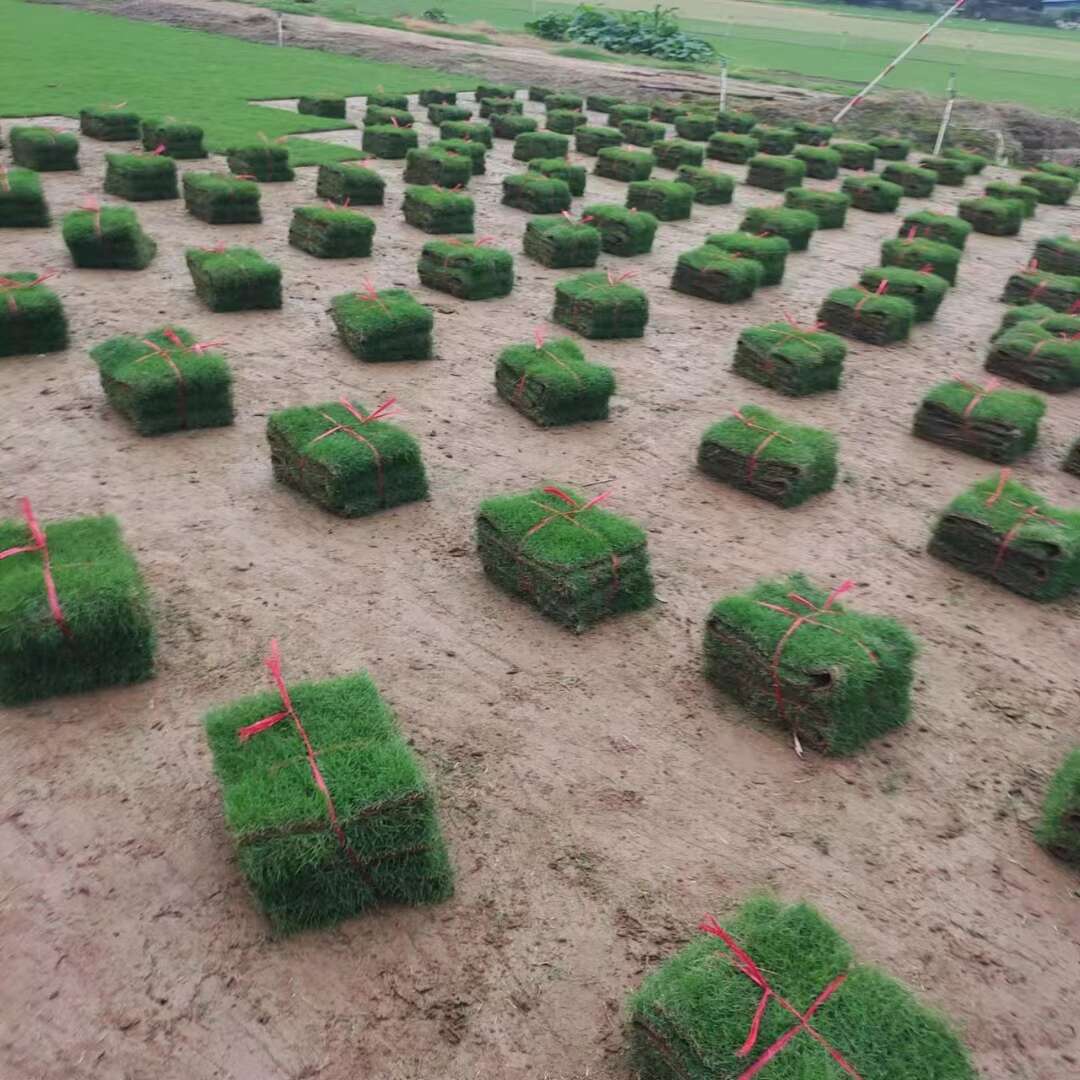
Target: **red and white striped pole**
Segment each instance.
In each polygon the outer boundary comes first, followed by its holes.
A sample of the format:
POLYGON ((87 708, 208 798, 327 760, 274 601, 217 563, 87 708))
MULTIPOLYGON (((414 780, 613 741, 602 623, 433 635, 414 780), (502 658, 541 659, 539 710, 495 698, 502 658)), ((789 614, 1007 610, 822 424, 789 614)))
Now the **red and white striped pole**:
POLYGON ((836 124, 855 106, 861 102, 886 76, 918 46, 924 42, 934 30, 952 15, 964 6, 966 0, 957 0, 954 4, 946 11, 913 42, 906 48, 875 77, 861 92, 856 95, 837 113, 832 122, 836 124))

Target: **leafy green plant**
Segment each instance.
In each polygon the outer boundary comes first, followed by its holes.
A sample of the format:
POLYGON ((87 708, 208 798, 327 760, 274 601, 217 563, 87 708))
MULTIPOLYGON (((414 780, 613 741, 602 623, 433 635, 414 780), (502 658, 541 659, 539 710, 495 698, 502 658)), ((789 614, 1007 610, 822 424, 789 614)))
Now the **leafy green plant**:
POLYGON ((433 23, 446 24, 450 23, 451 19, 444 9, 438 7, 434 7, 425 10, 420 14, 420 18, 433 23))

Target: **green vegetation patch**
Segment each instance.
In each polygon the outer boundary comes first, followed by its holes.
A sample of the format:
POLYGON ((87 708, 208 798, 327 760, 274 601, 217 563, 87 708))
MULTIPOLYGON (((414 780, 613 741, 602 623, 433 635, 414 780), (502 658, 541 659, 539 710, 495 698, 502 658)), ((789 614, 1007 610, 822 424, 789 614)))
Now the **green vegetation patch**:
POLYGON ((957 148, 947 148, 942 151, 942 157, 956 160, 961 162, 967 166, 970 175, 979 175, 990 162, 988 158, 977 153, 957 148))
POLYGON ((499 396, 540 426, 556 426, 607 419, 609 414, 609 400, 615 389, 615 378, 610 368, 588 361, 576 343, 567 337, 547 341, 540 338, 533 344, 512 345, 501 352, 496 365, 495 386, 499 396))
POLYGON ((363 166, 340 163, 320 164, 317 176, 316 195, 335 203, 346 205, 383 205, 385 197, 385 181, 376 171, 363 166))
POLYGON ((585 103, 583 97, 577 94, 561 91, 554 91, 547 94, 544 99, 546 111, 559 110, 582 111, 585 103))
POLYGON ((549 109, 546 114, 545 121, 545 127, 549 131, 566 135, 573 135, 578 128, 587 125, 587 117, 580 111, 565 109, 549 109))
POLYGON ((694 196, 694 190, 690 185, 677 181, 646 180, 630 182, 627 189, 626 204, 628 208, 648 212, 661 221, 685 220, 690 217, 694 196))
POLYGON ((706 237, 706 244, 716 247, 730 254, 759 263, 762 269, 761 285, 766 286, 777 285, 783 280, 787 257, 791 250, 790 242, 780 236, 758 236, 745 232, 737 231, 727 233, 711 234, 706 237))
POLYGON ((1039 200, 1039 192, 1035 189, 1023 184, 1014 184, 1003 181, 989 182, 984 189, 986 195, 998 199, 1017 199, 1023 203, 1023 217, 1028 218, 1034 218, 1039 200))
POLYGON ((842 183, 842 189, 851 199, 852 205, 861 210, 878 213, 895 212, 904 193, 900 185, 883 179, 877 176, 860 174, 846 177, 842 183))
POLYGON ((431 311, 415 299, 407 290, 394 288, 376 291, 372 285, 362 291, 338 295, 331 301, 331 316, 346 347, 356 358, 370 362, 431 360, 434 318, 431 311))
POLYGON ((758 143, 758 153, 772 155, 791 155, 797 144, 798 140, 796 132, 789 128, 784 128, 763 124, 758 124, 750 131, 758 143))
POLYGON ((757 126, 758 121, 752 114, 727 110, 719 110, 715 116, 716 131, 723 133, 748 134, 757 126))
POLYGON ((374 221, 366 215, 344 208, 302 206, 294 208, 289 233, 290 245, 320 258, 370 257, 376 228, 374 221))
MULTIPOLYGON (((850 197, 844 193, 808 189, 799 187, 785 190, 784 206, 789 209, 811 213, 817 220, 817 229, 836 229, 845 227, 847 211, 851 203, 850 197)), ((745 221, 741 228, 746 228, 745 221)))
POLYGON ((548 214, 557 213, 570 208, 572 201, 570 188, 564 180, 532 172, 506 176, 502 183, 502 201, 504 205, 527 211, 536 214, 548 214))
POLYGON ((18 168, 6 170, 0 165, 0 228, 48 227, 51 217, 39 174, 33 170, 18 168))
POLYGON ((1041 820, 1035 831, 1037 842, 1058 857, 1074 863, 1080 863, 1080 748, 1076 748, 1067 755, 1052 779, 1044 799, 1041 820))
POLYGON ((1036 242, 1034 257, 1039 268, 1050 273, 1080 277, 1080 239, 1075 239, 1067 235, 1054 237, 1043 237, 1036 242))
POLYGON ((257 183, 220 174, 197 172, 184 172, 182 184, 185 209, 195 217, 211 224, 259 223, 262 219, 260 204, 261 193, 257 183))
MULTIPOLYGON (((365 153, 369 153, 378 158, 390 160, 400 160, 405 158, 410 150, 416 148, 419 144, 417 131, 411 127, 375 124, 365 126, 362 137, 362 148, 365 153)), ((444 124, 440 130, 452 125, 444 124)), ((483 125, 488 132, 490 138, 490 129, 483 125)))
POLYGON ((563 181, 567 186, 572 196, 576 197, 584 194, 587 181, 587 171, 583 165, 571 164, 566 158, 534 158, 528 162, 528 171, 537 173, 543 176, 563 181))
POLYGON ((819 226, 817 215, 811 211, 781 207, 753 207, 747 210, 739 227, 740 231, 763 236, 781 236, 788 241, 791 251, 800 252, 807 250, 813 234, 819 226))
POLYGON ((1039 303, 1056 311, 1069 313, 1080 312, 1080 276, 1055 274, 1032 268, 1009 276, 1001 300, 1011 304, 1024 304, 1039 303))
POLYGON ((486 171, 486 161, 487 147, 484 143, 467 139, 440 139, 429 144, 429 149, 437 149, 452 153, 460 154, 470 159, 473 175, 483 175, 486 171))
POLYGON ((749 134, 719 131, 709 137, 706 148, 706 153, 709 158, 726 162, 740 164, 749 162, 758 154, 758 140, 749 134))
POLYGON ((915 308, 915 323, 932 320, 949 289, 949 282, 929 271, 890 266, 863 269, 858 283, 869 291, 876 292, 886 282, 885 289, 889 296, 901 297, 910 301, 915 308))
POLYGON ((407 153, 403 179, 406 184, 429 185, 448 188, 462 187, 467 186, 472 176, 472 163, 471 158, 440 148, 411 148, 407 153))
POLYGON ((479 116, 484 119, 496 115, 521 114, 523 110, 523 103, 511 97, 503 98, 488 97, 479 99, 479 116))
POLYGON ((915 309, 910 300, 855 288, 841 288, 830 293, 819 309, 818 319, 828 329, 842 336, 874 344, 882 345, 907 340, 915 319, 915 309))
POLYGON ((148 119, 142 121, 141 136, 144 149, 154 151, 161 147, 166 155, 176 160, 202 159, 208 156, 204 143, 203 128, 195 124, 170 120, 148 119))
POLYGON ((694 188, 694 201, 704 205, 725 205, 731 203, 734 191, 734 179, 728 175, 707 167, 682 164, 677 168, 677 180, 694 188))
POLYGON ((469 122, 474 113, 471 108, 454 104, 431 104, 426 111, 429 122, 438 127, 447 122, 469 122))
POLYGON ((867 141, 874 147, 877 157, 883 160, 901 162, 906 160, 912 150, 913 144, 910 139, 891 135, 877 135, 867 141))
POLYGON ((796 140, 800 144, 813 147, 826 147, 831 140, 835 130, 831 124, 802 121, 797 121, 790 125, 796 136, 796 140))
POLYGON ((928 156, 920 159, 920 166, 935 173, 939 184, 947 186, 963 186, 970 172, 968 165, 964 162, 954 158, 928 156))
POLYGON ((1078 182, 1080 182, 1080 166, 1075 165, 1071 166, 1056 162, 1043 162, 1035 165, 1035 171, 1044 172, 1053 175, 1066 177, 1078 182))
POLYGON ((666 139, 667 129, 665 125, 647 120, 625 120, 619 126, 626 142, 633 146, 651 147, 653 143, 666 139))
POLYGON ((593 271, 556 283, 553 320, 574 330, 589 339, 639 338, 643 336, 649 315, 648 299, 643 291, 610 272, 593 271))
POLYGON ((567 157, 570 141, 567 135, 549 131, 525 132, 514 139, 513 156, 515 160, 527 162, 535 158, 544 158, 567 157))
POLYGON ((883 180, 897 185, 901 188, 905 196, 919 198, 927 198, 933 193, 937 182, 937 175, 931 170, 922 168, 903 162, 890 162, 882 170, 880 175, 883 180))
POLYGON ((1048 392, 1063 392, 1080 386, 1080 333, 1068 327, 1058 328, 1049 320, 1023 320, 993 339, 984 365, 988 371, 1048 392))
POLYGON ((84 268, 141 270, 152 261, 157 249, 155 241, 144 233, 134 211, 126 206, 75 210, 64 216, 62 227, 63 239, 76 266, 84 268))
POLYGON ((843 141, 831 143, 831 148, 840 153, 841 165, 844 169, 855 170, 872 171, 876 165, 877 149, 872 143, 843 141))
POLYGON ((764 272, 762 266, 753 260, 729 253, 714 245, 706 244, 679 255, 671 283, 673 290, 689 295, 724 303, 734 303, 749 299, 762 282, 764 272))
POLYGON ((575 149, 580 153, 595 157, 602 148, 620 146, 624 141, 622 133, 619 129, 610 127, 585 125, 574 130, 575 149))
POLYGON ((85 136, 103 141, 133 141, 139 139, 141 121, 139 115, 133 111, 122 107, 90 107, 81 109, 79 113, 80 131, 85 136))
POLYGON ((412 128, 415 124, 415 116, 406 108, 402 108, 369 104, 364 116, 364 123, 366 127, 377 126, 389 126, 403 128, 412 128))
POLYGON ((516 95, 516 88, 508 84, 489 84, 481 83, 476 86, 475 91, 475 96, 478 101, 488 98, 508 98, 513 99, 516 95))
POLYGON ((958 213, 961 218, 971 224, 976 232, 997 236, 1010 236, 1019 234, 1025 215, 1025 203, 1018 199, 1005 199, 988 196, 960 200, 958 207, 958 213))
POLYGON ((215 249, 189 248, 184 255, 198 297, 214 312, 279 309, 282 305, 280 267, 266 259, 255 250, 244 247, 221 247, 215 249))
POLYGON ((12 160, 15 165, 41 172, 48 171, 64 171, 78 169, 78 138, 74 135, 43 127, 14 126, 8 131, 12 160))
POLYGON ((418 96, 418 103, 422 106, 429 106, 442 104, 451 105, 457 105, 457 92, 435 88, 427 88, 419 91, 418 96))
POLYGON ((608 112, 607 125, 616 128, 620 128, 622 123, 627 120, 649 121, 652 109, 647 105, 632 103, 620 103, 613 106, 608 112))
POLYGON ((802 161, 806 168, 806 176, 817 179, 834 179, 839 173, 841 158, 838 152, 826 146, 798 145, 794 150, 792 156, 802 161))
POLYGON ((530 258, 542 265, 552 268, 587 268, 595 266, 601 247, 601 233, 592 223, 570 219, 560 215, 533 218, 527 224, 523 239, 523 251, 530 258))
POLYGON ((227 164, 231 172, 246 179, 250 179, 262 182, 286 182, 295 179, 295 173, 289 162, 289 150, 286 146, 263 142, 259 143, 229 148, 226 153, 227 164))
POLYGON ((515 279, 513 257, 509 252, 486 244, 467 242, 452 239, 431 241, 424 245, 418 263, 418 274, 422 285, 468 300, 481 300, 506 296, 512 291, 515 279))
POLYGON ((54 291, 43 284, 50 276, 26 272, 13 271, 0 273, 0 356, 29 355, 64 350, 68 343, 68 330, 66 318, 60 298, 54 291))
POLYGON ((302 96, 298 99, 297 110, 300 114, 344 119, 346 115, 346 98, 333 95, 315 95, 313 96, 302 96))
POLYGON ((367 95, 366 104, 368 108, 378 107, 406 111, 409 107, 408 94, 388 92, 380 90, 367 95))
POLYGON ((704 147, 697 143, 680 138, 671 140, 662 140, 654 143, 650 148, 658 166, 670 169, 675 169, 684 164, 700 166, 704 163, 704 147))
POLYGON ((789 188, 801 186, 806 173, 806 165, 800 158, 759 154, 750 159, 746 179, 748 185, 775 191, 784 191, 789 188))
POLYGON ((132 201, 148 201, 174 199, 179 197, 176 163, 172 159, 163 155, 143 154, 118 154, 106 153, 106 172, 104 182, 104 192, 132 201))
POLYGON ((656 161, 649 151, 632 150, 615 147, 605 147, 598 151, 594 173, 599 176, 628 182, 648 180, 656 161))
POLYGON ((815 329, 805 329, 787 322, 775 322, 742 330, 738 339, 732 368, 736 373, 788 396, 798 397, 839 389, 847 350, 845 342, 835 335, 815 329))
POLYGON ((588 218, 593 226, 599 231, 601 238, 601 248, 605 253, 622 256, 630 256, 650 253, 652 249, 659 220, 650 213, 637 211, 613 204, 593 204, 583 209, 583 219, 588 218))
POLYGON ((585 103, 588 110, 600 113, 609 114, 618 106, 626 104, 622 99, 612 95, 600 94, 591 94, 586 96, 585 103))
POLYGON ((704 142, 717 130, 715 115, 696 113, 685 113, 674 118, 674 125, 677 135, 682 139, 700 142, 704 142))
POLYGON ((537 130, 538 123, 535 117, 514 114, 496 114, 490 118, 490 125, 493 137, 510 140, 514 140, 521 134, 537 130))
POLYGON ((970 224, 955 216, 939 214, 928 211, 919 211, 905 216, 898 230, 898 236, 907 239, 919 239, 930 240, 951 246, 959 251, 963 251, 968 237, 973 230, 970 224))
POLYGON ((430 234, 461 234, 474 232, 474 200, 468 195, 431 186, 412 186, 406 188, 403 210, 405 222, 430 234))
POLYGON ((439 125, 440 140, 463 140, 478 143, 489 149, 493 147, 493 134, 489 124, 465 121, 445 121, 439 125))
POLYGON ((910 229, 907 235, 883 241, 881 248, 881 263, 885 266, 898 266, 917 270, 927 267, 933 273, 954 285, 962 250, 948 243, 910 236, 910 229))

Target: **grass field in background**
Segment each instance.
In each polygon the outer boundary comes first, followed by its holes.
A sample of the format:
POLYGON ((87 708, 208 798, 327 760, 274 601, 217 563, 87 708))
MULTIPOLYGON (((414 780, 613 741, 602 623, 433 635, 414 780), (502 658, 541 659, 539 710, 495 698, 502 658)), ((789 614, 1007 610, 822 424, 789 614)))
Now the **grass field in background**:
MULTIPOLYGON (((123 101, 144 117, 170 117, 203 125, 209 148, 219 151, 234 143, 301 132, 341 128, 343 122, 304 116, 278 109, 249 105, 247 99, 292 97, 307 93, 365 94, 381 86, 388 91, 414 91, 429 85, 470 89, 476 81, 437 74, 428 69, 376 63, 319 51, 254 44, 228 37, 120 19, 106 15, 0 0, 0 56, 0 116, 49 115, 77 116, 81 107, 123 101)), ((358 154, 343 147, 295 138, 289 144, 294 164, 316 164, 358 154)))

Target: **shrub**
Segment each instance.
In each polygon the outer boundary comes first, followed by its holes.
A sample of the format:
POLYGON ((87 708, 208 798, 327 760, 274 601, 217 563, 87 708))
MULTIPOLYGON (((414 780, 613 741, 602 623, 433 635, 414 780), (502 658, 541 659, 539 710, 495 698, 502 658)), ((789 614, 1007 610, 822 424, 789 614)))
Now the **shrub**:
POLYGON ((1022 184, 1012 184, 1001 181, 988 183, 984 189, 986 195, 997 199, 1016 199, 1021 201, 1024 207, 1023 216, 1028 219, 1035 216, 1039 193, 1036 189, 1022 184))
POLYGON ((1008 279, 1001 299, 1006 303, 1015 304, 1040 303, 1056 311, 1069 313, 1080 312, 1080 277, 1052 274, 1032 267, 1026 271, 1015 273, 1008 279))
POLYGON ((801 186, 806 173, 805 163, 797 158, 767 155, 756 155, 750 160, 746 180, 748 185, 775 191, 783 191, 789 188, 801 186))
MULTIPOLYGON (((791 730, 800 742, 826 754, 847 755, 908 721, 916 643, 911 634, 895 619, 852 612, 835 600, 852 586, 849 581, 828 593, 800 574, 760 582, 745 593, 728 596, 713 606, 706 624, 704 644, 706 677, 752 712, 791 730)), ((904 1038, 901 1053, 910 1054, 910 1044, 904 1038)), ((911 1072, 912 1080, 923 1080, 919 1073, 911 1072)), ((880 1073, 894 1080, 895 1072, 880 1073)))
POLYGON ((1058 328, 1049 320, 1038 321, 1024 320, 996 337, 992 343, 985 364, 988 371, 1048 392, 1062 392, 1080 386, 1080 337, 1069 327, 1058 328))
POLYGON ((630 150, 614 147, 606 147, 599 150, 594 171, 599 176, 630 182, 648 180, 655 164, 655 159, 650 152, 630 150))
POLYGON ((927 239, 902 237, 883 241, 881 248, 881 265, 886 266, 898 266, 917 270, 927 267, 931 272, 944 279, 951 285, 956 284, 957 270, 961 253, 959 249, 949 244, 927 239))
POLYGON ((298 113, 323 117, 344 119, 346 115, 346 98, 332 95, 316 95, 314 96, 301 96, 298 100, 297 109, 298 113))
POLYGON ((428 148, 442 150, 449 153, 457 153, 465 156, 470 160, 473 176, 486 174, 486 158, 487 148, 484 143, 467 139, 443 139, 435 141, 429 144, 428 148))
POLYGON ((474 113, 469 107, 447 104, 434 104, 428 107, 427 114, 429 122, 438 127, 450 122, 469 122, 474 113))
POLYGON ((1034 254, 1038 267, 1050 273, 1080 277, 1080 240, 1071 238, 1067 234, 1055 237, 1042 237, 1036 243, 1034 254))
POLYGON ((948 148, 942 151, 942 157, 960 161, 967 166, 970 175, 979 175, 986 166, 990 164, 990 160, 979 154, 956 148, 948 148))
POLYGON ((493 137, 511 140, 524 133, 536 131, 538 124, 536 118, 513 114, 498 114, 491 117, 490 125, 493 137))
POLYGON ((730 254, 757 262, 761 266, 763 273, 760 285, 765 286, 777 285, 782 281, 785 270, 787 256, 791 249, 789 242, 781 236, 757 236, 743 232, 729 232, 706 236, 706 244, 714 246, 730 254))
POLYGON ((585 167, 581 165, 571 164, 564 158, 533 158, 528 164, 528 171, 537 173, 543 176, 563 181, 569 189, 571 196, 576 197, 583 195, 587 180, 587 173, 585 167))
POLYGON ((545 107, 548 111, 555 110, 571 110, 581 112, 584 106, 584 100, 582 96, 570 92, 558 91, 549 93, 545 99, 545 107))
POLYGON ((404 217, 407 223, 430 234, 460 234, 474 232, 474 202, 470 196, 429 186, 411 186, 406 189, 403 207, 404 217))
POLYGON ((429 360, 432 354, 432 333, 434 321, 431 311, 416 300, 407 290, 394 288, 377 291, 369 283, 364 291, 338 295, 331 301, 331 315, 344 344, 356 358, 369 362, 429 360))
POLYGON ((325 207, 294 207, 288 238, 290 245, 320 258, 353 258, 370 256, 375 232, 375 223, 371 218, 351 210, 325 207))
POLYGON ((279 309, 282 303, 280 267, 268 261, 253 249, 242 247, 227 248, 223 245, 216 249, 190 248, 185 253, 186 263, 198 296, 213 312, 279 309))
POLYGON ((104 141, 132 141, 140 138, 140 117, 133 111, 120 107, 90 107, 79 110, 80 132, 85 136, 104 141))
POLYGON ((403 179, 406 184, 428 185, 451 188, 467 186, 472 176, 472 162, 470 158, 439 148, 411 148, 407 153, 403 179))
POLYGON ((913 145, 910 139, 894 136, 881 135, 870 138, 867 142, 875 148, 876 157, 889 161, 905 161, 910 153, 913 145))
POLYGON ((98 367, 102 388, 111 407, 132 424, 140 435, 156 435, 175 431, 231 425, 233 421, 232 374, 225 357, 213 349, 214 342, 198 343, 194 335, 180 327, 160 327, 139 338, 125 335, 111 338, 89 352, 98 367))
POLYGON ((576 222, 560 215, 532 218, 527 225, 523 240, 523 250, 526 255, 542 265, 552 268, 591 267, 595 265, 600 251, 601 235, 599 230, 584 220, 576 222))
POLYGON ((588 362, 579 347, 569 337, 546 341, 540 336, 535 343, 510 346, 501 352, 496 365, 495 386, 499 396, 540 426, 553 426, 607 419, 609 414, 609 400, 615 389, 615 379, 610 367, 588 362))
POLYGON ((865 143, 844 141, 831 143, 831 148, 840 153, 841 167, 846 169, 872 171, 875 167, 877 152, 875 145, 865 143))
POLYGON ((650 119, 651 110, 649 106, 635 103, 619 103, 612 107, 608 114, 607 125, 619 129, 625 120, 633 120, 646 121, 650 119))
POLYGON ((164 147, 164 153, 175 160, 201 159, 208 156, 203 143, 204 134, 202 128, 195 124, 164 120, 142 120, 141 136, 144 149, 152 152, 160 146, 164 147))
POLYGON ((939 184, 950 186, 963 186, 967 177, 970 173, 966 163, 951 158, 930 156, 921 159, 920 166, 935 173, 939 184))
POLYGON ((694 166, 702 166, 704 159, 704 147, 697 143, 681 139, 658 141, 651 146, 651 150, 657 165, 670 169, 676 169, 681 165, 686 164, 694 166))
POLYGON ((970 224, 955 216, 938 214, 928 211, 921 211, 905 216, 898 230, 898 237, 909 239, 920 238, 951 246, 960 251, 964 249, 967 238, 973 230, 970 224))
POLYGON ((887 344, 908 339, 915 316, 914 306, 908 299, 871 292, 857 288, 841 288, 830 293, 819 310, 818 318, 826 328, 840 335, 873 344, 887 344))
POLYGON ((998 236, 1007 236, 1016 235, 1020 232, 1024 216, 1024 203, 1016 199, 1000 199, 986 196, 959 201, 958 208, 959 216, 971 224, 976 232, 998 236))
POLYGON ((587 125, 587 119, 582 112, 574 110, 549 109, 546 114, 545 125, 548 131, 569 135, 573 135, 577 128, 587 125))
POLYGON ((839 389, 847 349, 843 339, 815 328, 805 329, 789 322, 777 322, 745 329, 739 336, 734 357, 733 369, 736 373, 788 396, 805 396, 821 392, 839 389))
POLYGON ((788 241, 791 251, 798 252, 807 250, 813 233, 818 227, 818 217, 810 211, 777 207, 753 207, 747 210, 739 227, 740 231, 766 236, 780 236, 788 241))
POLYGON ((511 97, 505 98, 485 98, 479 100, 479 114, 480 118, 486 118, 499 114, 520 114, 523 110, 523 103, 511 97))
POLYGON ((514 139, 513 156, 515 160, 527 162, 535 158, 545 158, 566 157, 569 150, 569 139, 567 135, 548 131, 525 132, 514 139))
POLYGON ((1041 820, 1035 831, 1035 837, 1039 844, 1058 857, 1074 863, 1080 862, 1080 747, 1069 753, 1054 776, 1047 790, 1043 806, 1041 820))
POLYGON ((750 133, 758 141, 758 153, 772 155, 791 155, 796 146, 797 140, 796 134, 792 129, 775 127, 770 125, 759 124, 754 127, 750 133))
POLYGON ((1018 594, 1036 600, 1058 600, 1080 587, 1080 512, 1053 506, 1033 491, 1010 478, 1008 468, 999 475, 986 478, 959 495, 943 512, 935 526, 929 547, 930 554, 971 573, 986 577, 1018 594))
POLYGON ((105 155, 107 164, 104 185, 105 192, 132 201, 146 201, 174 199, 179 197, 176 165, 172 159, 164 156, 145 154, 109 154, 105 155))
POLYGON ((513 258, 509 252, 480 243, 465 242, 453 239, 430 241, 424 245, 417 267, 421 283, 427 287, 467 300, 481 300, 506 296, 512 291, 514 283, 514 269, 513 258))
POLYGON ((609 272, 592 271, 556 284, 553 320, 591 339, 642 338, 649 314, 646 293, 609 272))
POLYGON ((22 502, 23 520, 0 520, 0 657, 0 703, 10 707, 55 695, 77 693, 142 681, 153 675, 155 636, 147 593, 135 559, 122 538, 117 520, 110 516, 67 519, 41 528, 27 499, 22 502))
POLYGON ((557 213, 570 208, 572 199, 569 187, 563 180, 532 172, 504 177, 502 185, 503 189, 502 204, 537 214, 546 214, 557 213))
POLYGON ((148 265, 156 254, 157 244, 144 233, 133 210, 126 207, 108 207, 103 209, 95 207, 77 210, 66 215, 63 220, 62 231, 64 241, 76 266, 86 268, 140 270, 148 265))
POLYGON ((823 147, 800 145, 795 148, 792 156, 802 161, 806 168, 806 176, 817 179, 834 179, 838 175, 840 166, 840 154, 829 147, 823 147))
POLYGON ((575 148, 579 153, 595 156, 602 149, 606 147, 619 147, 623 141, 623 133, 616 128, 589 125, 577 127, 574 132, 575 148))
POLYGON ((937 178, 933 170, 925 169, 902 162, 893 162, 886 165, 881 172, 881 178, 885 181, 898 185, 906 196, 920 198, 927 198, 934 192, 937 178))
POLYGON ((698 449, 697 464, 706 474, 735 488, 786 508, 798 506, 814 495, 831 490, 835 483, 837 446, 836 438, 826 431, 789 422, 760 407, 746 404, 731 416, 710 426, 703 435, 698 449))
POLYGON ((842 183, 842 190, 850 196, 853 207, 871 212, 892 212, 896 210, 904 191, 901 186, 875 176, 858 175, 846 177, 842 183))
POLYGON ((697 113, 685 113, 674 118, 674 125, 677 135, 683 139, 704 142, 716 131, 716 122, 715 115, 705 115, 697 113))
POLYGON ((627 189, 626 205, 630 209, 646 211, 661 221, 685 220, 690 217, 695 190, 690 185, 675 181, 663 181, 649 180, 631 182, 627 189))
POLYGON ((368 108, 377 107, 407 111, 409 107, 408 96, 404 94, 398 94, 383 92, 376 92, 367 96, 366 103, 368 108))
POLYGON ((183 175, 183 195, 186 209, 192 216, 212 224, 260 223, 262 219, 260 207, 260 189, 256 183, 224 175, 198 172, 188 172, 183 175))
POLYGON ((236 844, 239 865, 256 900, 277 935, 332 924, 385 903, 428 904, 449 898, 453 891, 453 874, 439 826, 432 792, 393 715, 367 673, 285 686, 275 641, 268 665, 276 692, 256 694, 210 712, 203 722, 221 789, 226 825, 236 844))
POLYGON ((915 309, 915 322, 925 322, 933 319, 949 288, 949 284, 945 279, 925 270, 915 270, 891 266, 864 269, 860 276, 860 285, 872 292, 878 290, 885 281, 888 295, 908 299, 915 309))
POLYGON ((50 276, 14 271, 0 274, 0 356, 27 355, 64 350, 68 344, 67 322, 60 299, 54 291, 42 284, 50 276))
POLYGON ((785 207, 795 210, 811 212, 817 219, 817 227, 821 229, 833 229, 845 227, 847 210, 850 205, 850 197, 843 193, 797 188, 790 188, 785 193, 785 207))
POLYGON ((672 289, 685 294, 724 303, 734 303, 749 299, 762 282, 763 270, 760 263, 731 254, 714 245, 706 244, 679 255, 671 283, 672 289))
POLYGON ((77 159, 79 144, 76 136, 43 127, 13 126, 8 133, 13 164, 39 172, 75 170, 79 168, 77 159))
POLYGON ((17 168, 6 170, 0 165, 0 228, 11 227, 17 228, 46 227, 50 224, 51 217, 39 174, 32 170, 17 168))
POLYGON ((226 151, 226 159, 230 171, 245 178, 265 182, 284 182, 294 180, 295 174, 289 163, 289 152, 285 146, 263 142, 257 144, 231 148, 226 151))
POLYGON ((655 601, 644 529, 598 505, 602 496, 587 501, 575 491, 549 487, 483 501, 476 516, 477 546, 485 573, 504 593, 527 600, 545 616, 580 633, 605 617, 647 608, 655 601))
POLYGON ((385 192, 385 181, 378 173, 367 167, 342 163, 321 164, 317 176, 316 195, 336 203, 350 205, 383 205, 385 192))
POLYGON ((709 137, 706 148, 706 154, 710 158, 726 162, 739 164, 748 162, 758 153, 758 142, 754 137, 748 134, 739 133, 717 132, 709 137))
POLYGON ((631 256, 649 253, 652 248, 659 220, 650 213, 631 210, 614 204, 594 204, 584 208, 582 217, 591 219, 591 223, 600 233, 601 249, 608 254, 623 256, 631 256))
POLYGON ((834 133, 834 129, 831 124, 802 121, 797 121, 792 124, 792 130, 795 132, 797 143, 813 147, 824 147, 828 145, 834 133))
MULTIPOLYGON (((419 90, 418 99, 418 104, 422 106, 441 105, 441 104, 452 105, 456 105, 457 101, 457 93, 453 91, 447 91, 434 88, 419 90)), ((407 98, 406 100, 406 108, 408 107, 407 98)))
POLYGON ((570 40, 596 46, 614 53, 641 53, 665 60, 689 62, 702 62, 711 60, 716 55, 712 45, 705 40, 688 36, 681 29, 672 9, 657 8, 650 10, 610 13, 593 5, 580 5, 573 13, 565 14, 550 13, 526 25, 526 30, 552 40, 570 40))
MULTIPOLYGON (((396 126, 389 124, 370 124, 364 127, 362 138, 362 150, 380 159, 397 160, 406 158, 409 150, 419 146, 418 135, 415 129, 411 127, 396 126)), ((439 130, 446 138, 446 129, 456 126, 445 122, 439 130)), ((476 127, 481 125, 459 125, 461 126, 476 127)), ((490 134, 490 130, 486 125, 482 125, 490 134)))
POLYGON ((624 120, 619 127, 627 143, 637 146, 647 147, 666 138, 667 129, 665 125, 647 120, 624 120))
POLYGON ((732 201, 734 186, 734 179, 726 174, 701 166, 683 164, 678 167, 677 180, 694 188, 694 201, 706 205, 726 205, 732 201))
POLYGON ((734 111, 728 111, 720 110, 715 116, 716 131, 722 133, 749 134, 758 123, 757 118, 750 114, 734 111))
POLYGON ((953 379, 937 385, 924 397, 915 415, 913 433, 918 437, 998 463, 1011 463, 1029 451, 1037 442, 1039 423, 1045 411, 1044 400, 1033 394, 997 388, 993 382, 984 387, 961 379, 953 379))

